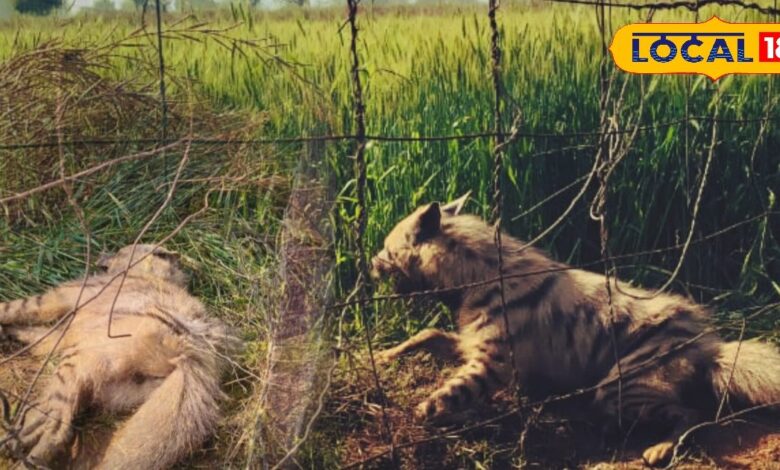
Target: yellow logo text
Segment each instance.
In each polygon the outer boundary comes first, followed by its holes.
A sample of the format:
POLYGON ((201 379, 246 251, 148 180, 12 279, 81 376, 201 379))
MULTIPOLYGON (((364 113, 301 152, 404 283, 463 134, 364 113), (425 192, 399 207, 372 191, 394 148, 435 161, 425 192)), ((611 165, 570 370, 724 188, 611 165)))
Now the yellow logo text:
POLYGON ((728 23, 715 16, 703 23, 638 23, 625 26, 617 31, 609 48, 616 65, 623 71, 640 74, 703 74, 714 80, 729 74, 765 74, 780 73, 780 23, 728 23))

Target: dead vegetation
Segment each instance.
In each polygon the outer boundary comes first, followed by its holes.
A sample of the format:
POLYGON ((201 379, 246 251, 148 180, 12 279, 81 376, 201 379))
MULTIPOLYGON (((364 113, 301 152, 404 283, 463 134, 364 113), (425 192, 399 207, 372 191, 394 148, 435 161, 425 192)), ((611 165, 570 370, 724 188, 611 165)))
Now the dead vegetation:
POLYGON ((227 187, 246 186, 250 178, 260 177, 255 183, 269 185, 284 181, 265 178, 272 161, 257 156, 265 151, 240 142, 257 136, 265 121, 263 113, 242 113, 218 110, 193 92, 191 83, 177 81, 179 91, 167 100, 163 111, 158 94, 158 79, 148 71, 154 66, 144 54, 133 55, 135 36, 108 45, 76 47, 53 41, 19 53, 0 64, 0 200, 8 223, 56 218, 65 201, 58 191, 45 192, 34 197, 17 197, 28 190, 62 177, 61 172, 71 176, 103 164, 108 171, 91 172, 78 180, 78 196, 83 202, 110 182, 123 162, 141 160, 158 169, 163 159, 174 167, 187 139, 207 141, 193 146, 191 158, 195 165, 210 165, 210 171, 191 183, 227 183, 227 187), (112 78, 120 64, 125 71, 135 70, 122 79, 112 78))

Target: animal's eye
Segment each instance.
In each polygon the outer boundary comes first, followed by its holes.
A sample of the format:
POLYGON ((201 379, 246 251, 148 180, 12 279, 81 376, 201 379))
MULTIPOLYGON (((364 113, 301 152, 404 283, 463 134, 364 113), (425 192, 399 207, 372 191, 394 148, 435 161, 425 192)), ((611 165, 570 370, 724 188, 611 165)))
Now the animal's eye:
POLYGON ((156 251, 152 254, 157 257, 173 262, 178 261, 179 257, 178 253, 163 251, 156 251))

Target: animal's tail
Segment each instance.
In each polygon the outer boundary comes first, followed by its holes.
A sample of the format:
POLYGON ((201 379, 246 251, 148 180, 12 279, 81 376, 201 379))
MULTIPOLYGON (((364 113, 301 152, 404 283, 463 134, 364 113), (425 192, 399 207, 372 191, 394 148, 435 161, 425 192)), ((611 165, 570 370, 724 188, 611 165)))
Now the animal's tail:
POLYGON ((715 390, 719 397, 727 394, 731 402, 741 406, 774 405, 773 409, 780 409, 780 351, 773 345, 753 340, 749 341, 722 343, 716 358, 716 364, 711 373, 712 382, 715 390))
POLYGON ((101 470, 134 469, 160 469, 167 468, 199 447, 214 430, 219 420, 220 380, 221 368, 213 355, 202 354, 195 357, 181 357, 176 367, 150 395, 144 403, 117 432, 112 439, 103 458, 97 468, 101 470))

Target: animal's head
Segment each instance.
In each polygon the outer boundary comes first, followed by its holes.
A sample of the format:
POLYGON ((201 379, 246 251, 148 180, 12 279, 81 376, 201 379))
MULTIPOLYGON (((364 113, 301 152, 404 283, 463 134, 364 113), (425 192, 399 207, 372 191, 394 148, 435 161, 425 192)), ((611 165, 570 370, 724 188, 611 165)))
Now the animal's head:
POLYGON ((105 269, 108 274, 118 274, 127 269, 130 263, 128 275, 161 279, 182 286, 187 285, 188 277, 181 268, 179 254, 161 247, 145 244, 139 244, 134 247, 130 245, 122 248, 115 254, 102 256, 98 262, 98 266, 105 269))
POLYGON ((394 227, 385 239, 383 248, 372 260, 372 276, 376 279, 392 279, 395 283, 396 291, 400 293, 417 291, 430 288, 425 270, 431 258, 437 254, 436 246, 442 235, 442 225, 447 219, 458 215, 469 197, 470 192, 445 205, 435 202, 419 207, 394 227))

